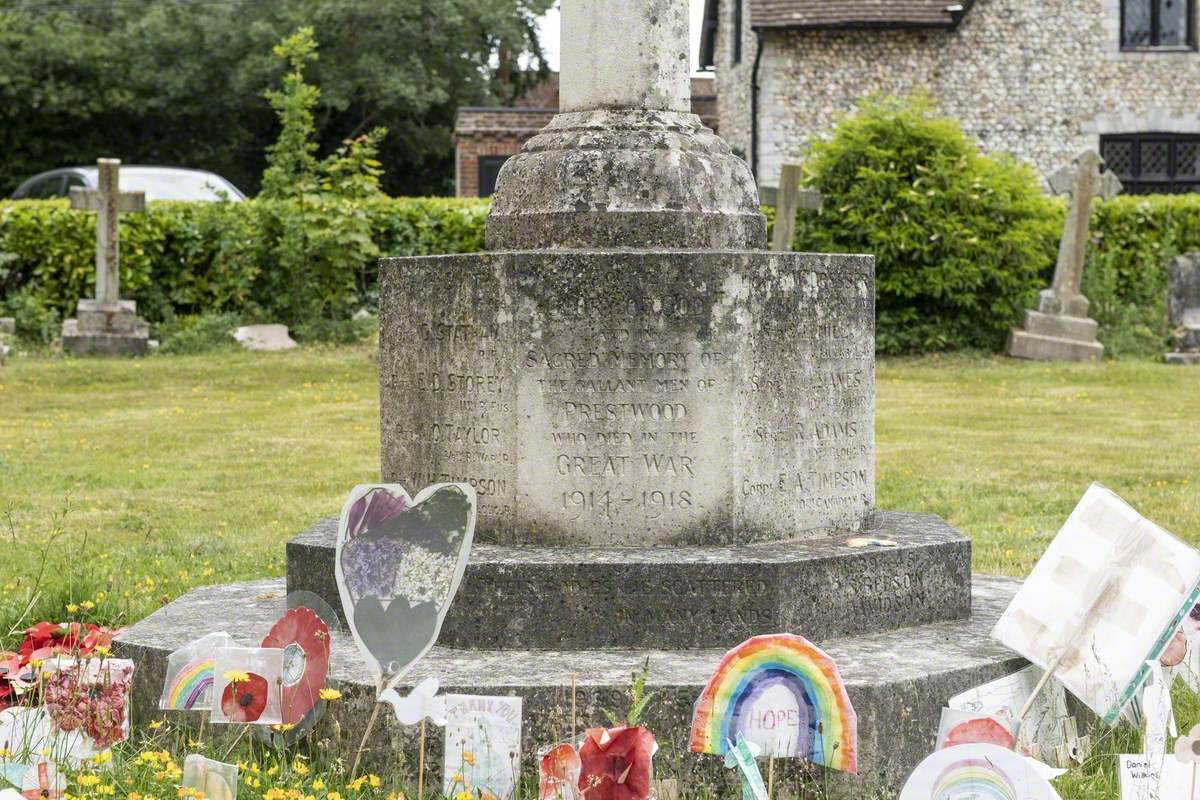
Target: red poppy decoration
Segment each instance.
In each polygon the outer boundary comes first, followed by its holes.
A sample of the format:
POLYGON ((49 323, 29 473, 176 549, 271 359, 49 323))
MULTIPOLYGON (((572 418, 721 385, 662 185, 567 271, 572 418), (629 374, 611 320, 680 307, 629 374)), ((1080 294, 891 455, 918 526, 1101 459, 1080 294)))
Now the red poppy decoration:
POLYGON ((247 673, 248 680, 229 683, 224 689, 221 699, 221 710, 232 723, 252 723, 258 720, 266 708, 268 693, 268 681, 263 677, 254 673, 247 673))
POLYGON ((540 763, 539 790, 539 800, 579 800, 580 796, 578 786, 582 768, 580 756, 572 745, 563 743, 553 747, 543 758, 540 763))
POLYGON ((313 611, 302 606, 287 611, 275 624, 262 642, 262 648, 277 648, 283 650, 281 721, 286 724, 298 724, 317 704, 320 690, 324 688, 329 666, 331 640, 327 624, 313 611))
POLYGON ((945 748, 965 744, 994 744, 1011 750, 1016 745, 1012 733, 999 722, 989 717, 981 717, 962 722, 950 729, 941 747, 945 748))
POLYGON ((582 766, 579 786, 589 800, 648 800, 651 791, 652 759, 657 748, 653 734, 640 727, 593 728, 587 731, 580 755, 582 766))

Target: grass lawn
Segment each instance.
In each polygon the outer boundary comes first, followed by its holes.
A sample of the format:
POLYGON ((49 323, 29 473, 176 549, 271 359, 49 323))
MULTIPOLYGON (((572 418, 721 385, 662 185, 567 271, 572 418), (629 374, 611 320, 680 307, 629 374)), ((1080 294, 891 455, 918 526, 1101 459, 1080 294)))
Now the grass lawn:
MULTIPOLYGON (((105 622, 133 621, 193 585, 283 573, 284 542, 320 516, 337 512, 350 486, 378 478, 378 404, 373 347, 258 354, 240 352, 113 361, 18 357, 0 370, 0 550, 0 635, 13 625, 44 563, 47 589, 32 616, 64 617, 66 603, 99 602, 90 614, 105 622)), ((1115 362, 1098 365, 1043 365, 992 358, 954 356, 880 361, 877 379, 878 503, 885 508, 935 512, 969 534, 975 543, 975 571, 1024 576, 1090 482, 1104 482, 1153 519, 1194 544, 1200 544, 1200 371, 1145 362, 1115 362)), ((1100 784, 1114 791, 1110 769, 1078 780, 1063 797, 1101 797, 1100 784)))

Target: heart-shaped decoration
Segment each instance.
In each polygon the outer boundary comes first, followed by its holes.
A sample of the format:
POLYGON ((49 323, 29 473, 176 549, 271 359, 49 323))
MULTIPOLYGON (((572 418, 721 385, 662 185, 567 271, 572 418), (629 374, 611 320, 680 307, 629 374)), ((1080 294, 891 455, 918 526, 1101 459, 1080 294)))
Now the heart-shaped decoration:
POLYGON ((468 484, 438 484, 422 490, 413 500, 400 485, 363 485, 355 488, 344 506, 338 532, 336 556, 336 577, 348 625, 376 680, 379 693, 392 687, 434 644, 469 560, 476 516, 476 493, 468 484))

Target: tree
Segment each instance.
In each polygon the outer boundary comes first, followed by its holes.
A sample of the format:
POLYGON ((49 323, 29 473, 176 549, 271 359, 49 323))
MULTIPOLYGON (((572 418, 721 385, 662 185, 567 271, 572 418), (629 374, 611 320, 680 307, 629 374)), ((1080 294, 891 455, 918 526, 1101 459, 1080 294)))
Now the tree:
POLYGON ((258 191, 267 146, 277 138, 278 126, 264 92, 279 81, 280 63, 271 54, 273 45, 303 26, 311 26, 320 45, 320 60, 305 66, 307 81, 321 87, 320 99, 312 108, 319 152, 327 152, 379 125, 390 131, 378 146, 387 173, 383 187, 390 195, 447 193, 452 185, 452 131, 455 108, 512 96, 514 82, 529 75, 516 67, 525 63, 544 73, 535 22, 554 0, 237 0, 206 4, 171 0, 0 0, 0 193, 8 194, 23 179, 46 168, 91 163, 100 155, 118 156, 128 163, 168 164, 213 169, 250 193, 258 191))

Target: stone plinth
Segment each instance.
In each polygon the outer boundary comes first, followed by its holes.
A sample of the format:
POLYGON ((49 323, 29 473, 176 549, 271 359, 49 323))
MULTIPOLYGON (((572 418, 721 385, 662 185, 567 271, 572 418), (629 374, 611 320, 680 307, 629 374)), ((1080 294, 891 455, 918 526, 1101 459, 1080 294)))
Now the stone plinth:
POLYGON ((1168 317, 1174 331, 1175 350, 1165 355, 1165 363, 1180 364, 1200 364, 1200 253, 1190 253, 1173 258, 1168 267, 1168 317))
POLYGON ((1011 330, 1006 352, 1012 357, 1046 361, 1097 361, 1103 358, 1104 346, 1096 340, 1097 322, 1087 317, 1088 301, 1082 294, 1060 299, 1051 289, 1042 292, 1038 311, 1026 310, 1023 328, 1011 330))
POLYGON ((449 481, 471 483, 480 495, 476 541, 510 544, 618 546, 715 545, 825 537, 869 528, 874 504, 874 366, 873 261, 870 257, 740 251, 550 251, 388 259, 381 266, 381 424, 383 480, 414 487, 449 481))
POLYGON ((136 316, 136 302, 128 300, 105 302, 93 299, 81 299, 78 304, 76 318, 63 321, 62 341, 63 349, 76 355, 144 355, 149 347, 149 330, 136 316))
MULTIPOLYGON (((698 648, 726 646, 766 631, 801 631, 813 639, 855 635, 968 617, 970 610, 971 541, 936 516, 886 512, 870 536, 894 541, 897 547, 849 547, 842 538, 724 547, 565 548, 475 544, 459 595, 447 616, 438 642, 455 648, 577 650, 596 648, 698 648), (547 619, 547 610, 553 609, 553 625, 547 619)), ((309 591, 341 611, 334 573, 337 517, 330 517, 292 540, 287 547, 287 591, 309 591)))
MULTIPOLYGON (((1024 661, 990 638, 989 632, 1019 585, 1013 580, 975 577, 972 618, 886 632, 816 641, 837 663, 858 717, 860 774, 857 778, 813 769, 797 759, 776 760, 777 786, 808 776, 804 797, 824 787, 833 795, 848 798, 893 797, 913 767, 933 749, 943 704, 953 695, 1024 667, 1024 661)), ((473 694, 513 694, 523 697, 523 764, 526 775, 536 775, 534 755, 539 748, 569 737, 572 677, 577 687, 578 730, 606 723, 601 709, 625 709, 630 674, 649 658, 648 689, 656 693, 643 718, 662 748, 654 760, 656 776, 680 778, 685 787, 707 786, 715 797, 737 797, 736 775, 722 767, 720 757, 687 753, 687 740, 694 702, 728 646, 738 643, 736 635, 721 647, 696 650, 649 648, 566 651, 518 650, 457 650, 438 645, 413 668, 400 687, 402 694, 425 677, 437 675, 444 691, 473 694)), ((224 628, 242 645, 256 645, 283 610, 284 581, 275 579, 196 589, 131 627, 115 642, 116 655, 137 660, 133 693, 133 723, 138 726, 166 715, 156 709, 170 651, 198 637, 224 628)), ((312 737, 332 743, 332 756, 352 757, 375 696, 369 674, 348 633, 334 630, 330 682, 344 694, 312 737)), ((418 727, 401 728, 391 714, 380 714, 375 747, 366 760, 367 768, 393 775, 403 752, 407 779, 414 785, 418 727)), ((439 729, 429 725, 427 785, 439 786, 442 748, 439 729)), ((200 727, 200 714, 170 712, 170 720, 200 727)), ((829 616, 841 611, 831 605, 829 616)))

